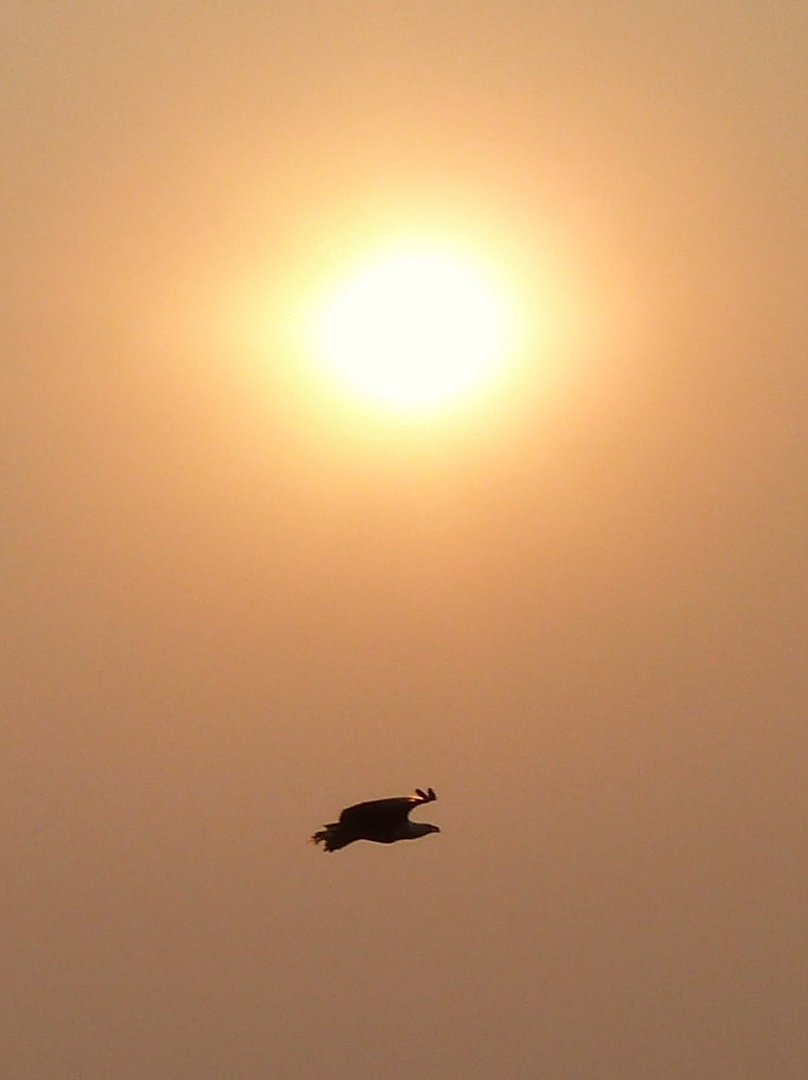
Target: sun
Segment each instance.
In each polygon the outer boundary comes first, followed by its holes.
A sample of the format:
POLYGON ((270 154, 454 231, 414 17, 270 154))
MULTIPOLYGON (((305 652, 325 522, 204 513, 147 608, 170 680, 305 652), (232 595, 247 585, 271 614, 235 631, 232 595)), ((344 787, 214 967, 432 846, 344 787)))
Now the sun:
POLYGON ((428 412, 466 399, 492 382, 505 362, 513 334, 513 317, 493 274, 487 273, 470 258, 448 251, 407 249, 385 252, 368 261, 330 292, 315 318, 315 350, 319 360, 344 389, 391 410, 406 413, 428 412))

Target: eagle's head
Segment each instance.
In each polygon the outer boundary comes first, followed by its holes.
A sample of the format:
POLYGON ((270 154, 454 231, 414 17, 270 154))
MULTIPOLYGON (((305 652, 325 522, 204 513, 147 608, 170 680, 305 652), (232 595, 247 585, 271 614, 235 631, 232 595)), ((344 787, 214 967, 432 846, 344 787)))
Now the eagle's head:
POLYGON ((440 833, 440 829, 437 825, 426 823, 409 822, 411 832, 410 830, 409 838, 417 838, 432 833, 440 833))

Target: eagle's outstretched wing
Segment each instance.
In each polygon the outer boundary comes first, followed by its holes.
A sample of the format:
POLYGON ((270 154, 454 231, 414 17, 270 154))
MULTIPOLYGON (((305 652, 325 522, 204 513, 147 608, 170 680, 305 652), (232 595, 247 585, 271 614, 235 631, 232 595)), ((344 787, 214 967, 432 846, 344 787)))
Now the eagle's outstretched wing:
POLYGON ((381 820, 405 820, 413 809, 418 806, 436 800, 434 789, 430 788, 425 791, 417 788, 415 794, 411 796, 390 798, 363 802, 344 809, 340 815, 339 823, 357 827, 367 820, 375 823, 381 820))

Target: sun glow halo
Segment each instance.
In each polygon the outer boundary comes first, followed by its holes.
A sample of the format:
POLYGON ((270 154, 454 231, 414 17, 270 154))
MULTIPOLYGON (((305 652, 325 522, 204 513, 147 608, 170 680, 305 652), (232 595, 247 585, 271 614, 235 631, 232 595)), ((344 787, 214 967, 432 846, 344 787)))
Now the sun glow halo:
POLYGON ((423 412, 453 403, 479 390, 495 377, 505 361, 515 326, 500 288, 470 261, 440 251, 395 251, 377 258, 331 294, 316 321, 316 353, 343 385, 378 404, 402 412, 423 412))

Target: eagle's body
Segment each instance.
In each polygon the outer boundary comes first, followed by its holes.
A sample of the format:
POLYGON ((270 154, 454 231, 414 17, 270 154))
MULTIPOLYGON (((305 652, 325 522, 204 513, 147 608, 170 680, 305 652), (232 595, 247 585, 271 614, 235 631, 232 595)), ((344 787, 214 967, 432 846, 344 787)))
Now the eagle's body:
POLYGON ((323 844, 324 850, 329 852, 338 850, 357 840, 364 840, 387 844, 406 839, 413 839, 441 829, 431 824, 410 822, 408 814, 416 807, 437 799, 432 788, 426 790, 416 789, 415 795, 363 802, 343 810, 338 822, 328 824, 312 836, 313 842, 323 844))

